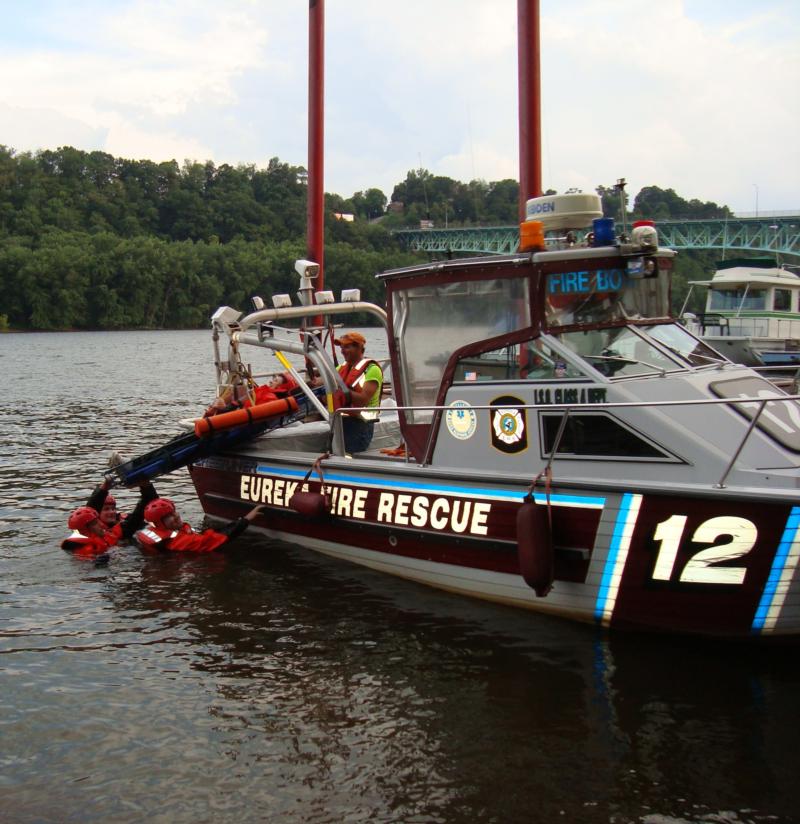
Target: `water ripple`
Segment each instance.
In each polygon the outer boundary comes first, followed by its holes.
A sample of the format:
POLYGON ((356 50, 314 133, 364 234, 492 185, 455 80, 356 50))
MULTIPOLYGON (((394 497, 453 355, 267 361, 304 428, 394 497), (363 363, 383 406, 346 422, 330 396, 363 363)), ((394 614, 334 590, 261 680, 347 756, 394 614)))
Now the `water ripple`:
MULTIPOLYGON (((0 804, 4 822, 274 822, 328 824, 347 822, 635 822, 639 824, 789 822, 800 805, 796 780, 799 669, 795 656, 599 635, 592 629, 476 603, 348 566, 247 533, 229 552, 195 557, 142 557, 134 547, 115 548, 109 566, 98 569, 59 550, 67 512, 87 498, 112 449, 132 456, 176 434, 175 420, 199 413, 214 392, 208 335, 192 332, 0 335, 8 386, 0 417, 0 730, 0 804), (30 414, 30 370, 37 373, 36 415, 30 414)), ((186 471, 156 483, 195 524, 203 519, 186 471)), ((132 507, 136 494, 121 490, 122 507, 132 507)))

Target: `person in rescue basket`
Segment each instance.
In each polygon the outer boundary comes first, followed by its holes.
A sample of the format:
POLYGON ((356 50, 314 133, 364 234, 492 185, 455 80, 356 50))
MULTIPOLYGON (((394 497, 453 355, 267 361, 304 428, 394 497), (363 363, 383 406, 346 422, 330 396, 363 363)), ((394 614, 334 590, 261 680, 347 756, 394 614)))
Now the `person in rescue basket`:
POLYGON ((108 560, 107 551, 124 539, 130 539, 144 523, 144 512, 148 504, 157 499, 157 492, 149 481, 140 482, 140 498, 133 512, 128 516, 123 518, 116 511, 116 501, 113 508, 107 506, 109 497, 110 482, 107 478, 90 496, 85 506, 79 507, 70 514, 68 521, 69 527, 74 533, 62 541, 61 548, 74 554, 78 557, 94 559, 96 563, 108 560))
POLYGON ((361 453, 367 449, 373 437, 375 422, 379 414, 381 391, 383 376, 380 366, 373 360, 364 357, 366 339, 359 332, 349 332, 334 341, 340 347, 345 362, 338 367, 338 371, 349 390, 351 398, 348 405, 362 408, 360 412, 352 412, 343 416, 343 428, 346 453, 361 453))
POLYGON ((149 524, 135 533, 135 539, 140 548, 146 552, 161 550, 171 551, 210 552, 228 543, 245 531, 249 525, 262 509, 263 505, 257 505, 244 516, 221 527, 217 530, 209 528, 199 533, 181 519, 173 502, 165 498, 156 498, 145 507, 144 516, 149 524))

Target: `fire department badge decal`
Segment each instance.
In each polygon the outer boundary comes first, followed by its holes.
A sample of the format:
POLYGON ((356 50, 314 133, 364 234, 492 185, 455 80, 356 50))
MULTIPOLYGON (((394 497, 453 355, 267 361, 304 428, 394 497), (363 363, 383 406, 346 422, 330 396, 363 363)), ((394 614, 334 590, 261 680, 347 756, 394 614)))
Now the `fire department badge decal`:
POLYGON ((515 406, 512 404, 525 404, 521 399, 511 396, 503 396, 493 401, 491 436, 493 447, 505 453, 518 453, 528 448, 526 417, 526 410, 515 406))

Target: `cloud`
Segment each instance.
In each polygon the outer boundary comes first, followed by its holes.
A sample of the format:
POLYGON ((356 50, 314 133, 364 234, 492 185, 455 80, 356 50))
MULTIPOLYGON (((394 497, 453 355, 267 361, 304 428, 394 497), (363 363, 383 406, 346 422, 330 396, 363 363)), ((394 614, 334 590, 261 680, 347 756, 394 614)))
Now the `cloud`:
MULTIPOLYGON (((543 183, 561 191, 574 185, 590 189, 626 176, 632 194, 648 184, 674 188, 679 194, 748 209, 757 184, 764 209, 800 207, 800 159, 797 149, 800 11, 794 0, 764 0, 755 6, 738 0, 572 0, 568 3, 542 0, 543 183)), ((0 40, 0 139, 20 150, 67 144, 133 157, 264 164, 274 155, 289 163, 306 164, 307 7, 281 0, 178 0, 167 5, 149 0, 112 3, 78 0, 69 5, 43 2, 7 8, 0 40)), ((377 185, 387 193, 421 163, 432 172, 462 179, 495 180, 517 176, 517 37, 515 0, 405 0, 403 4, 356 0, 328 0, 326 14, 326 190, 346 195, 377 185)))
POLYGON ((0 142, 4 145, 22 151, 36 151, 42 149, 51 149, 67 145, 97 148, 105 144, 107 129, 93 127, 77 118, 62 114, 52 109, 41 107, 20 107, 0 102, 0 142))
MULTIPOLYGON (((800 73, 796 46, 790 41, 773 42, 767 50, 758 32, 767 24, 774 28, 782 23, 777 17, 760 12, 721 29, 687 17, 682 1, 663 0, 644 9, 636 2, 570 4, 570 17, 582 20, 582 26, 571 25, 564 6, 553 7, 553 16, 545 27, 545 52, 547 129, 550 136, 549 173, 557 188, 561 188, 561 170, 573 168, 575 158, 582 158, 586 167, 594 154, 596 173, 603 174, 603 184, 627 176, 633 192, 649 184, 675 188, 681 195, 726 203, 734 208, 745 209, 751 201, 752 181, 760 181, 777 203, 798 205, 798 154, 792 134, 800 125, 796 88, 800 73), (552 74, 589 78, 567 96, 552 83, 552 74), (614 39, 587 37, 588 31, 610 30, 614 39)), ((787 24, 797 30, 797 14, 787 24)))
POLYGON ((47 23, 52 31, 59 31, 59 41, 44 47, 11 49, 0 58, 3 108, 0 112, 0 127, 4 134, 17 132, 23 140, 32 129, 44 126, 44 113, 50 113, 51 122, 31 145, 40 145, 48 131, 76 135, 76 145, 134 156, 152 156, 157 160, 170 159, 170 151, 211 153, 207 143, 194 135, 180 135, 180 118, 198 107, 220 109, 237 104, 235 81, 244 71, 280 69, 265 58, 266 28, 257 24, 252 3, 227 3, 224 8, 211 4, 181 2, 168 5, 146 2, 106 7, 91 19, 62 13, 47 23), (8 118, 12 109, 18 121, 27 121, 28 127, 14 129, 8 118))

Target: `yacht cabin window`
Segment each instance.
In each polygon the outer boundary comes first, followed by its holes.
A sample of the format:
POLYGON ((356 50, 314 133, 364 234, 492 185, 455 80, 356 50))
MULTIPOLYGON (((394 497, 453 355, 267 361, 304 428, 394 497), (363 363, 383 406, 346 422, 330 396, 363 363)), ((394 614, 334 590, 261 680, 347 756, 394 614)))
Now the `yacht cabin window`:
POLYGON ((791 311, 791 298, 792 294, 791 290, 776 288, 774 291, 774 311, 791 311))
POLYGON ((736 288, 720 288, 712 287, 709 295, 708 310, 713 311, 750 310, 765 310, 767 306, 767 290, 762 288, 749 288, 743 286, 736 288))

